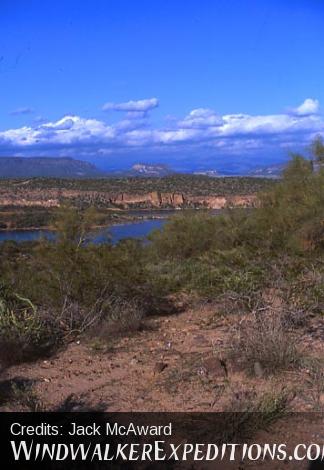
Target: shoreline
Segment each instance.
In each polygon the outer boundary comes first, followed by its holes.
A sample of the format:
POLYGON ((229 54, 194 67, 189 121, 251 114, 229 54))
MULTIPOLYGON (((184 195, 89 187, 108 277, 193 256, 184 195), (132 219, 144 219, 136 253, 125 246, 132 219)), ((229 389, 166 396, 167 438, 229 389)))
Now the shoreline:
MULTIPOLYGON (((196 207, 198 208, 184 208, 170 209, 170 208, 151 210, 153 209, 138 209, 128 210, 123 214, 119 213, 118 217, 114 220, 109 221, 109 224, 105 224, 93 226, 93 228, 98 229, 107 227, 111 225, 114 226, 134 223, 147 220, 164 220, 175 214, 179 213, 183 213, 189 211, 205 211, 214 213, 215 211, 220 212, 224 209, 214 209, 202 208, 196 207), (143 215, 136 215, 136 212, 143 212, 143 215), (165 214, 154 214, 155 211, 159 213, 165 212, 165 214), (146 211, 149 214, 145 214, 146 211), (128 214, 131 217, 127 217, 128 214)), ((50 225, 40 225, 42 226, 20 227, 14 227, 0 228, 0 233, 14 231, 30 231, 45 230, 56 231, 56 229, 50 225)))
MULTIPOLYGON (((144 217, 140 217, 132 219, 128 219, 112 221, 108 224, 96 225, 92 226, 91 229, 97 230, 110 227, 108 226, 114 226, 130 224, 143 221, 150 220, 165 220, 168 218, 167 216, 163 217, 146 217, 142 216, 144 217)), ((32 232, 41 230, 46 231, 56 232, 57 230, 56 228, 50 225, 41 225, 43 226, 24 227, 20 227, 0 228, 0 233, 15 232, 32 232)))

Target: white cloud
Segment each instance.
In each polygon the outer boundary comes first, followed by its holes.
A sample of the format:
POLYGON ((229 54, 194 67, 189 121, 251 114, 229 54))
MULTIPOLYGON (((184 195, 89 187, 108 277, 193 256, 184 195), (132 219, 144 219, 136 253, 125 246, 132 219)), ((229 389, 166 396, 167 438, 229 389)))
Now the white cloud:
POLYGON ((312 100, 316 105, 310 106, 307 100, 299 108, 299 113, 289 111, 285 113, 265 115, 231 114, 221 116, 210 108, 196 108, 181 120, 171 120, 160 127, 151 128, 145 109, 149 109, 148 100, 128 102, 126 115, 116 123, 111 125, 97 119, 89 119, 71 115, 66 116, 56 121, 40 123, 34 126, 26 126, 15 129, 10 129, 0 132, 0 152, 5 153, 10 151, 14 154, 26 151, 40 154, 45 151, 57 155, 108 155, 118 151, 129 152, 140 148, 149 151, 164 151, 166 155, 171 148, 184 156, 188 149, 197 148, 202 155, 206 148, 223 154, 233 152, 261 151, 270 146, 277 149, 299 145, 304 145, 317 133, 324 133, 324 118, 320 115, 305 111, 320 109, 317 100, 312 100))
POLYGON ((206 108, 200 108, 192 110, 182 121, 177 124, 181 127, 198 128, 202 128, 214 126, 219 126, 223 124, 223 120, 221 116, 217 115, 212 109, 206 108))
POLYGON ((309 114, 305 115, 297 115, 289 113, 284 114, 264 115, 233 114, 220 116, 211 110, 201 108, 191 111, 183 120, 177 121, 177 127, 185 129, 200 129, 202 135, 209 136, 233 136, 250 135, 283 134, 289 132, 296 132, 312 130, 319 130, 323 129, 323 119, 318 115, 309 114))
POLYGON ((17 129, 8 130, 0 133, 0 138, 2 137, 8 143, 14 146, 20 147, 62 145, 66 145, 94 143, 100 141, 108 141, 113 139, 115 135, 115 130, 111 127, 100 121, 93 119, 86 119, 76 116, 66 116, 57 121, 46 123, 34 128, 25 126, 21 128, 17 129))
POLYGON ((316 114, 319 112, 320 104, 319 106, 319 101, 315 99, 307 98, 301 105, 296 108, 293 108, 293 113, 300 116, 305 116, 309 115, 316 114))
POLYGON ((149 98, 151 99, 136 100, 138 101, 132 100, 127 102, 121 103, 108 103, 104 104, 102 108, 104 111, 113 110, 117 111, 136 112, 146 112, 159 106, 159 100, 156 98, 149 98))

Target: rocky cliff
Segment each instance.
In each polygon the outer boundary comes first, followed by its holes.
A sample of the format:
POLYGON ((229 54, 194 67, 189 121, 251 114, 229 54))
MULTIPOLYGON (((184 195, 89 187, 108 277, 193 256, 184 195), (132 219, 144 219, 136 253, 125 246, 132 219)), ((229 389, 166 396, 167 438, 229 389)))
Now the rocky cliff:
POLYGON ((200 208, 219 209, 229 206, 253 206, 256 202, 256 195, 244 195, 222 196, 218 195, 198 196, 187 195, 182 193, 157 192, 157 191, 139 194, 133 194, 124 192, 116 194, 106 192, 94 191, 62 190, 51 189, 43 190, 36 190, 26 189, 22 187, 14 188, 10 191, 0 190, 0 206, 25 206, 52 207, 59 206, 65 201, 69 200, 81 204, 124 209, 128 209, 145 208, 149 209, 166 208, 200 208))

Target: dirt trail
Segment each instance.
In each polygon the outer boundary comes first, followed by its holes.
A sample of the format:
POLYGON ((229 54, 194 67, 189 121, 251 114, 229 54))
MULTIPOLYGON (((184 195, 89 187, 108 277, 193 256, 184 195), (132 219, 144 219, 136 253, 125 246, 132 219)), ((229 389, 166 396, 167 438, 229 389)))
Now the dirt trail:
POLYGON ((225 372, 216 356, 220 354, 231 326, 222 320, 214 324, 215 309, 210 307, 187 311, 175 316, 148 319, 141 331, 119 340, 113 345, 106 345, 83 341, 72 343, 64 350, 48 360, 40 360, 32 364, 26 364, 11 368, 5 372, 4 379, 27 378, 34 383, 34 389, 46 408, 55 408, 72 394, 76 400, 85 400, 93 406, 100 404, 106 411, 188 411, 197 410, 204 411, 217 410, 215 399, 218 386, 224 382, 225 372))
MULTIPOLYGON (((142 330, 108 344, 85 341, 74 342, 50 359, 13 367, 2 373, 0 383, 24 381, 30 383, 42 407, 51 410, 63 409, 69 411, 96 409, 107 411, 222 411, 229 394, 245 388, 269 386, 269 379, 253 379, 248 376, 226 358, 226 351, 233 338, 234 326, 239 319, 232 316, 225 318, 218 316, 216 306, 207 305, 188 310, 176 316, 148 318, 142 330)), ((292 444, 303 442, 324 442, 323 419, 309 427, 309 421, 300 414, 296 423, 282 420, 273 425, 272 429, 259 434, 264 442, 270 442, 275 434, 278 442, 285 442, 288 435, 292 444)), ((322 350, 324 332, 322 323, 316 326, 317 338, 311 330, 301 333, 305 347, 322 350)), ((299 384, 306 371, 289 371, 275 379, 277 384, 299 384)), ((307 410, 306 402, 297 396, 289 405, 292 410, 307 410)), ((304 461, 293 466, 294 470, 308 468, 304 461)), ((290 462, 284 461, 277 468, 291 468, 290 462)), ((272 462, 264 462, 262 468, 274 469, 272 462)), ((257 463, 250 462, 245 468, 259 468, 257 463)), ((2 410, 13 410, 8 402, 2 406, 2 410)))
MULTIPOLYGON (((44 409, 55 409, 73 396, 73 403, 89 408, 98 406, 105 411, 224 411, 230 395, 235 395, 238 390, 249 390, 256 388, 261 391, 265 387, 275 389, 283 384, 299 387, 301 383, 307 381, 307 369, 299 369, 278 373, 275 377, 251 378, 234 362, 228 359, 228 348, 232 343, 235 326, 240 319, 232 315, 225 317, 220 316, 215 305, 208 304, 187 310, 177 315, 147 318, 142 330, 109 342, 99 342, 95 340, 82 340, 70 343, 68 347, 49 359, 12 367, 2 373, 1 381, 28 381, 44 409)), ((298 340, 306 354, 310 351, 319 355, 323 349, 324 328, 322 319, 312 327, 298 333, 298 340)), ((289 406, 292 410, 304 411, 312 408, 299 393, 289 406)))

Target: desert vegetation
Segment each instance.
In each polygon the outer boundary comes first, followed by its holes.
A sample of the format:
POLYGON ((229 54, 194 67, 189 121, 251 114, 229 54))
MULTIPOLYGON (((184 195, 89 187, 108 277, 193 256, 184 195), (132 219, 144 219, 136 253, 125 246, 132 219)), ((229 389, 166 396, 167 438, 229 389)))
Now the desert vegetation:
POLYGON ((265 178, 243 177, 219 177, 215 178, 202 175, 176 174, 176 175, 161 177, 114 177, 83 179, 35 178, 23 179, 0 179, 0 189, 19 190, 22 184, 31 190, 63 189, 68 190, 91 191, 114 193, 129 193, 164 192, 177 192, 200 196, 213 194, 220 195, 253 194, 258 191, 265 188, 270 188, 275 183, 273 180, 265 178))
MULTIPOLYGON (((197 370, 201 387, 212 386, 217 410, 266 411, 269 418, 281 413, 296 395, 313 397, 311 407, 318 410, 322 405, 323 375, 323 351, 309 343, 302 344, 302 338, 308 337, 321 324, 324 306, 324 170, 321 166, 323 145, 319 139, 313 147, 314 161, 294 154, 281 180, 258 193, 258 207, 249 210, 230 208, 216 218, 205 211, 180 213, 172 218, 163 229, 152 234, 148 245, 135 240, 126 240, 113 247, 109 240, 100 245, 91 244, 91 229, 97 217, 96 209, 79 211, 69 205, 56 212, 55 223, 59 236, 55 243, 43 240, 37 243, 3 243, 0 248, 1 278, 0 303, 0 364, 6 369, 17 363, 45 358, 67 347, 70 341, 81 338, 98 351, 104 349, 102 345, 133 334, 145 326, 145 322, 158 316, 166 318, 190 310, 208 331, 216 331, 224 322, 230 325, 227 340, 221 347, 210 347, 209 363, 216 364, 223 378, 221 383, 214 383, 202 357, 190 353, 183 360, 182 381, 192 381, 192 363, 197 370), (240 388, 231 381, 231 368, 234 363, 241 376, 240 388), (203 314, 206 307, 213 312, 206 321, 203 314), (282 376, 293 377, 282 387, 282 376)), ((174 372, 162 364, 156 370, 167 377, 171 393, 179 393, 174 372)))
MULTIPOLYGON (((204 176, 179 174, 167 177, 100 178, 86 179, 63 179, 35 178, 11 180, 0 179, 0 230, 17 229, 52 228, 52 221, 58 207, 71 204, 79 211, 84 211, 91 207, 97 209, 98 215, 97 222, 101 225, 108 225, 116 222, 132 220, 145 217, 131 212, 135 209, 148 209, 152 211, 159 209, 218 208, 231 198, 233 204, 240 204, 247 205, 252 204, 255 193, 263 189, 272 187, 275 183, 275 179, 235 177, 231 178, 215 178, 204 176)), ((147 210, 146 218, 151 216, 147 210)))

